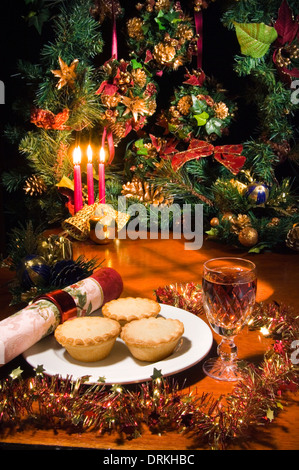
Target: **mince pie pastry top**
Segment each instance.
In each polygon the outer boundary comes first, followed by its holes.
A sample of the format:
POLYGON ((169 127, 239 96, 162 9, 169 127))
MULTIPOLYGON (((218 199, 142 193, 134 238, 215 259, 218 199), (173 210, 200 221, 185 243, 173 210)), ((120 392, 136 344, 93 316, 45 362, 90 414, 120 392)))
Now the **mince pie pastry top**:
POLYGON ((158 302, 145 298, 139 298, 127 297, 114 300, 107 303, 103 306, 102 311, 103 316, 109 318, 113 319, 117 321, 122 325, 123 325, 134 320, 138 320, 144 318, 155 317, 160 313, 161 308, 158 302))
POLYGON ((109 354, 121 330, 119 323, 111 319, 95 316, 91 316, 89 317, 78 317, 67 321, 59 325, 55 330, 54 335, 56 339, 69 353, 73 358, 83 361, 96 361, 104 358, 109 354))
POLYGON ((121 339, 124 341, 134 357, 140 360, 147 361, 155 361, 160 360, 168 356, 173 352, 184 332, 184 326, 182 322, 176 319, 166 319, 162 317, 156 318, 149 318, 133 321, 124 326, 121 333, 121 339))

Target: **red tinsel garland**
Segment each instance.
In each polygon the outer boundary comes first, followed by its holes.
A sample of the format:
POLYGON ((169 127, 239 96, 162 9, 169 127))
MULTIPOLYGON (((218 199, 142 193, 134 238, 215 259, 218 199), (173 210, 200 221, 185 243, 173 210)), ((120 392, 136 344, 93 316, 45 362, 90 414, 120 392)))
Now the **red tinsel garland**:
MULTIPOLYGON (((145 424, 152 433, 160 433, 171 431, 184 432, 193 439, 194 446, 207 445, 211 448, 224 449, 236 439, 245 438, 255 427, 271 422, 282 407, 282 394, 286 391, 296 392, 299 387, 298 362, 294 353, 294 344, 299 336, 299 326, 298 317, 291 308, 273 303, 267 305, 257 304, 249 325, 250 328, 262 330, 275 338, 274 344, 265 354, 263 362, 258 368, 251 364, 244 369, 244 379, 236 384, 231 394, 216 400, 210 393, 204 393, 200 396, 183 390, 169 378, 162 378, 160 371, 155 369, 151 381, 143 383, 133 392, 117 384, 110 388, 100 381, 96 384, 88 385, 88 376, 73 382, 71 377, 63 381, 59 376, 49 377, 44 375, 42 366, 37 367, 34 378, 22 379, 20 368, 13 370, 9 377, 0 382, 0 430, 27 425, 49 429, 64 429, 70 432, 83 432, 91 430, 100 434, 115 431, 123 438, 132 439, 141 436, 145 424)), ((164 303, 185 306, 189 303, 193 312, 200 313, 202 308, 200 286, 190 283, 185 285, 173 286, 158 289, 159 299, 164 303)))

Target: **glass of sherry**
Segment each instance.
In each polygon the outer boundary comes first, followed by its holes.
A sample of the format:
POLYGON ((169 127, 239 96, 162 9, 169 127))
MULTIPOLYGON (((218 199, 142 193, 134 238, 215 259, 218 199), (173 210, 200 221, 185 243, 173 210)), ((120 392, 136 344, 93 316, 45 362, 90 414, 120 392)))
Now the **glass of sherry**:
POLYGON ((242 376, 240 365, 237 356, 237 348, 234 342, 234 337, 238 334, 245 324, 253 309, 255 303, 257 282, 256 267, 253 262, 240 258, 232 258, 227 257, 211 259, 205 263, 203 269, 202 289, 203 297, 203 306, 208 320, 212 328, 222 339, 217 349, 218 356, 207 360, 203 365, 203 369, 206 374, 214 379, 226 381, 232 381, 239 380, 242 376))

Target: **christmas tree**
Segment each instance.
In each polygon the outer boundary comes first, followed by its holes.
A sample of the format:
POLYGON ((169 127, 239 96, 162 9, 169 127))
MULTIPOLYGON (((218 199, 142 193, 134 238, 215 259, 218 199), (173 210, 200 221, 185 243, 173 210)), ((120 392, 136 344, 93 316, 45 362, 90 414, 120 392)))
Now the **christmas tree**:
MULTIPOLYGON (((205 231, 210 238, 257 252, 285 247, 298 250, 299 223, 298 200, 296 192, 296 160, 298 156, 298 132, 296 128, 298 113, 299 45, 298 2, 294 0, 234 0, 225 2, 153 0, 134 2, 73 0, 59 6, 59 11, 51 22, 51 39, 42 49, 38 66, 21 62, 20 69, 30 87, 32 99, 27 108, 30 124, 19 138, 19 151, 28 164, 21 176, 18 170, 3 173, 2 182, 9 193, 22 187, 29 210, 51 224, 61 223, 73 214, 73 198, 74 184, 72 152, 78 144, 85 149, 90 142, 105 146, 109 162, 106 166, 106 202, 115 207, 119 195, 126 196, 128 204, 141 201, 149 211, 150 205, 203 204, 205 231), (216 44, 213 30, 205 26, 213 21, 230 42, 232 89, 222 86, 218 79, 221 57, 217 60, 219 37, 216 44), (280 170, 286 161, 291 171, 286 175, 280 170)), ((83 203, 88 203, 85 186, 86 160, 81 163, 83 175, 83 203)), ((99 174, 93 173, 95 194, 98 194, 99 174)), ((7 137, 16 137, 16 131, 11 128, 7 130, 7 137)))

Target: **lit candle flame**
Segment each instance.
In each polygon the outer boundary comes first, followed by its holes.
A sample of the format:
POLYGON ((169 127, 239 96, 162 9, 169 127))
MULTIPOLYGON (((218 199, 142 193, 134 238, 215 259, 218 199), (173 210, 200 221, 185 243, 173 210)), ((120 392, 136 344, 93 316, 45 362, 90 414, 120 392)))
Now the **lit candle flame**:
POLYGON ((73 161, 74 165, 79 165, 81 162, 81 150, 79 146, 75 148, 73 152, 73 161))
POLYGON ((105 163, 105 151, 103 147, 101 147, 100 151, 99 160, 100 158, 100 163, 105 163))
POLYGON ((87 152, 88 163, 92 163, 92 150, 90 145, 88 145, 87 152))

